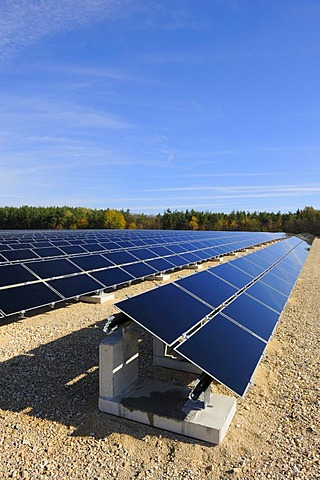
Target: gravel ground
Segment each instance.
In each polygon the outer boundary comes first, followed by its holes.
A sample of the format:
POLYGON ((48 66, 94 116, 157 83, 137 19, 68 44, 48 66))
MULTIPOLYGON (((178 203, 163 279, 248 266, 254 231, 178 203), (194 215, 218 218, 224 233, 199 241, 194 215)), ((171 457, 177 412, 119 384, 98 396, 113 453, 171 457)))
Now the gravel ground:
MULTIPOLYGON (((320 239, 316 239, 290 299, 283 313, 275 334, 268 346, 267 353, 256 372, 253 385, 244 399, 238 399, 236 415, 222 444, 214 446, 108 415, 98 410, 98 345, 104 337, 102 329, 106 318, 117 310, 112 304, 96 305, 77 303, 1 326, 0 331, 0 462, 0 478, 33 480, 48 479, 80 479, 105 480, 115 478, 120 480, 137 479, 143 480, 186 479, 320 479, 319 430, 320 393, 319 372, 320 239)), ((151 288, 155 282, 146 281, 115 292, 117 300, 151 288)), ((144 371, 150 362, 150 336, 141 332, 143 350, 142 361, 144 371)), ((219 386, 214 386, 213 391, 230 394, 219 386)), ((172 277, 190 274, 185 269, 172 277)), ((152 374, 160 372, 150 367, 152 374)))

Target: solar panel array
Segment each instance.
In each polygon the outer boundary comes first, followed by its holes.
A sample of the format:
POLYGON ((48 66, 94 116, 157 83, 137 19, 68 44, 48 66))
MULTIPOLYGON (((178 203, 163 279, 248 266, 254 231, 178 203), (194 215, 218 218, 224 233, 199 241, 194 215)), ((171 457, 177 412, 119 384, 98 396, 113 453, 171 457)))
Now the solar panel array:
POLYGON ((204 261, 256 245, 285 237, 281 232, 276 234, 261 232, 215 232, 111 230, 80 230, 75 231, 0 231, 0 317, 8 316, 75 298, 87 294, 105 291, 154 275, 204 261))
POLYGON ((309 244, 297 237, 290 237, 247 255, 154 289, 115 304, 122 312, 152 333, 202 370, 240 396, 245 394, 260 360, 293 288, 308 254, 309 244))

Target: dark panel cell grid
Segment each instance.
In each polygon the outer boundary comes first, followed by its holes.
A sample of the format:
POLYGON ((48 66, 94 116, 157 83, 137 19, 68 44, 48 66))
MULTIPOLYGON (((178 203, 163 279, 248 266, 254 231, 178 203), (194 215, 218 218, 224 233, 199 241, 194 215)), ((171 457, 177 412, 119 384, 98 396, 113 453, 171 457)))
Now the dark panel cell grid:
POLYGON ((178 285, 212 306, 213 310, 217 308, 236 293, 237 289, 207 271, 204 271, 181 279, 175 282, 178 285))
POLYGON ((30 259, 39 258, 35 253, 30 250, 26 249, 27 250, 21 250, 9 251, 3 252, 3 256, 7 258, 9 261, 26 260, 30 259))
POLYGON ((78 268, 66 259, 57 259, 55 260, 47 260, 32 262, 25 263, 25 265, 41 278, 43 279, 57 277, 81 272, 78 268))
POLYGON ((47 283, 61 294, 64 298, 72 298, 89 293, 92 293, 99 290, 104 289, 101 285, 88 275, 84 274, 74 276, 61 278, 53 280, 48 281, 47 283))
POLYGON ((91 274, 91 275, 105 286, 105 288, 110 288, 125 284, 130 282, 134 280, 135 278, 125 271, 118 267, 113 267, 115 268, 110 268, 106 270, 100 270, 91 274))
POLYGON ((39 280, 21 265, 17 264, 18 265, 12 265, 4 266, 0 267, 0 287, 18 284, 39 280))
POLYGON ((124 270, 137 279, 138 279, 154 275, 158 272, 150 266, 142 262, 125 266, 122 267, 123 269, 124 270))
POLYGON ((58 248, 54 247, 46 247, 44 248, 34 248, 33 251, 38 255, 41 257, 45 258, 46 257, 52 257, 63 256, 66 254, 58 248))
POLYGON ((266 343, 246 331, 221 315, 217 315, 181 345, 176 350, 201 369, 240 396, 244 395, 265 348, 266 343))
POLYGON ((118 303, 116 306, 131 318, 169 345, 175 342, 181 335, 199 322, 211 312, 211 309, 188 294, 173 284, 169 284, 128 299, 118 303))
POLYGON ((130 253, 125 251, 120 252, 104 253, 103 256, 114 264, 117 265, 122 265, 137 262, 138 258, 134 256, 130 253))
POLYGON ((159 273, 164 272, 170 270, 171 270, 176 267, 175 266, 164 258, 161 258, 157 259, 153 259, 146 262, 149 265, 153 268, 159 273))
POLYGON ((235 286, 236 288, 241 289, 253 281, 253 277, 242 271, 232 266, 232 262, 227 263, 219 265, 215 267, 208 269, 207 271, 213 274, 235 286))
POLYGON ((62 300, 62 298, 41 282, 37 283, 0 290, 0 309, 7 315, 18 313, 24 310, 28 310, 39 307, 51 304, 62 300))
POLYGON ((84 255, 86 256, 82 256, 72 257, 71 261, 77 265, 77 266, 86 271, 113 266, 115 265, 101 255, 84 255))
POLYGON ((257 281, 251 286, 247 289, 245 293, 260 301, 266 305, 280 313, 284 307, 287 300, 287 296, 282 294, 276 290, 269 286, 262 283, 261 281, 257 281))
POLYGON ((272 310, 271 309, 245 294, 242 294, 223 309, 222 313, 228 316, 238 323, 266 341, 268 341, 274 330, 279 318, 280 314, 272 310))

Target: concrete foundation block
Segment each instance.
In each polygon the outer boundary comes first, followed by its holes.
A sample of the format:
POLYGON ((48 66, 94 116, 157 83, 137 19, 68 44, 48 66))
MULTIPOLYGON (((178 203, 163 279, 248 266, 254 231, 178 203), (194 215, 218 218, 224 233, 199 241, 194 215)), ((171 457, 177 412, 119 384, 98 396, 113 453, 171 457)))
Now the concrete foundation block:
POLYGON ((203 268, 203 265, 201 264, 192 264, 194 265, 189 265, 184 268, 188 269, 197 271, 200 270, 204 269, 203 268))
POLYGON ((168 348, 162 341, 155 337, 153 337, 153 364, 157 366, 189 373, 200 374, 201 370, 197 367, 188 361, 184 358, 177 354, 177 352, 173 350, 169 350, 168 348))
POLYGON ((114 300, 114 293, 101 293, 103 294, 89 295, 85 295, 80 297, 80 299, 82 302, 89 303, 100 304, 104 303, 108 301, 114 300))
MULTIPOLYGON (((131 323, 119 328, 100 343, 99 369, 100 381, 99 408, 103 412, 139 422, 147 425, 215 444, 221 443, 234 416, 236 409, 236 402, 235 398, 219 395, 210 394, 208 405, 205 406, 204 401, 198 401, 194 403, 188 398, 191 390, 186 386, 179 386, 157 380, 138 377, 138 360, 139 356, 138 343, 138 334, 135 324, 131 323)), ((163 351, 164 344, 159 341, 155 348, 159 354, 163 351)))
POLYGON ((214 444, 220 444, 224 437, 236 411, 236 398, 219 395, 211 394, 209 405, 205 408, 200 408, 188 399, 189 388, 170 384, 156 380, 145 380, 136 385, 123 396, 111 399, 100 396, 99 401, 99 409, 103 412, 118 416, 151 426, 214 444))
POLYGON ((153 275, 147 278, 151 280, 162 281, 166 281, 170 280, 171 277, 170 274, 156 274, 158 275, 153 275))

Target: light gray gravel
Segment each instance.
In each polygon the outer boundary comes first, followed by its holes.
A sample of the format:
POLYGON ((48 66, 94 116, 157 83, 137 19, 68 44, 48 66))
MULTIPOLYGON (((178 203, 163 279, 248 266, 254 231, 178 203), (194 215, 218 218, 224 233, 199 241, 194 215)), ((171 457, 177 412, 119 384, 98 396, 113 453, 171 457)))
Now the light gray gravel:
MULTIPOLYGON (((127 479, 153 480, 179 479, 280 479, 296 479, 315 480, 320 478, 319 431, 320 391, 319 370, 320 290, 320 240, 316 238, 306 263, 264 358, 255 375, 255 385, 251 387, 245 399, 238 400, 237 414, 222 445, 216 447, 104 414, 97 409, 98 389, 98 346, 104 335, 102 329, 105 319, 117 310, 111 304, 103 305, 73 304, 0 327, 0 478, 33 480, 50 479, 88 480, 127 479)), ((116 300, 151 288, 155 283, 149 281, 117 291, 116 300)), ((149 365, 150 337, 143 333, 143 370, 149 365)), ((213 390, 229 393, 221 387, 215 386, 213 390)), ((191 272, 179 272, 183 275, 191 272)))

